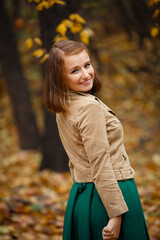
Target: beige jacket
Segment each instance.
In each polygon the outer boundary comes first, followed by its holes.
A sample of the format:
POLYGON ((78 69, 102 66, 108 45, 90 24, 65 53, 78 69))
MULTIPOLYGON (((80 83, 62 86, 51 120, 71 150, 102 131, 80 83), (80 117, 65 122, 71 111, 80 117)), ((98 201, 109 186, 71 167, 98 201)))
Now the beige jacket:
POLYGON ((128 156, 123 143, 123 129, 121 124, 115 115, 115 113, 100 100, 96 97, 88 93, 76 92, 71 92, 70 96, 69 113, 62 113, 56 114, 57 123, 61 140, 69 158, 69 167, 74 181, 79 182, 94 182, 98 192, 110 218, 120 215, 128 211, 128 208, 126 204, 121 191, 116 180, 124 180, 133 178, 134 174, 134 171, 130 165, 128 156))

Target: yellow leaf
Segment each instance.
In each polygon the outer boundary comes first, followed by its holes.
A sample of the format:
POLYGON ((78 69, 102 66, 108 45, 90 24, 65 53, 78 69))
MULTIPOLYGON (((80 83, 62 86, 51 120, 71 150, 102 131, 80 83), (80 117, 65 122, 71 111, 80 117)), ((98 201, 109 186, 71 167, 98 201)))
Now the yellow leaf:
POLYGON ((36 37, 37 38, 34 38, 35 43, 39 45, 39 46, 43 46, 41 45, 43 44, 41 39, 36 37))
POLYGON ((55 3, 63 5, 67 5, 66 4, 65 2, 60 0, 56 0, 55 3))
POLYGON ((70 14, 69 17, 69 19, 73 20, 71 21, 76 21, 80 23, 85 24, 86 22, 84 18, 83 18, 78 14, 70 14))
POLYGON ((49 8, 49 3, 45 1, 44 1, 40 3, 39 3, 36 8, 38 12, 39 11, 42 11, 44 7, 45 8, 49 8))
POLYGON ((68 37, 64 36, 56 35, 54 39, 54 41, 55 43, 63 40, 68 40, 68 37))
POLYGON ((43 4, 41 3, 39 4, 38 4, 36 8, 38 12, 39 11, 42 11, 43 9, 43 4))
POLYGON ((63 25, 66 25, 66 27, 71 28, 72 27, 74 23, 71 21, 67 19, 65 19, 61 22, 65 24, 63 25))
POLYGON ((34 56, 37 58, 38 58, 42 57, 45 52, 45 50, 41 48, 40 48, 36 50, 31 54, 34 56))
POLYGON ((25 41, 25 46, 28 51, 31 47, 32 49, 33 44, 33 40, 30 38, 25 41))
POLYGON ((158 35, 159 31, 160 30, 156 27, 153 27, 150 32, 151 36, 154 38, 158 35))
POLYGON ((74 23, 72 27, 70 29, 72 33, 76 33, 81 31, 82 29, 82 25, 79 23, 74 23))
POLYGON ((49 3, 50 2, 44 2, 44 7, 47 9, 51 7, 49 3))
POLYGON ((94 31, 90 28, 86 27, 88 28, 84 28, 84 31, 85 29, 88 33, 89 37, 93 37, 94 35, 94 31))
POLYGON ((49 55, 47 52, 42 58, 41 57, 40 63, 43 63, 48 59, 49 55))
POLYGON ((39 3, 41 0, 33 0, 35 3, 39 3))
POLYGON ((148 7, 150 7, 154 4, 154 0, 149 0, 148 3, 148 7))
POLYGON ((89 35, 88 31, 84 29, 84 31, 83 29, 80 33, 80 37, 81 41, 88 45, 89 43, 89 35))
POLYGON ((158 4, 160 1, 160 0, 154 0, 154 3, 158 4))
POLYGON ((154 19, 159 15, 160 11, 159 9, 156 9, 153 14, 152 17, 154 19))
POLYGON ((58 32, 63 36, 65 36, 67 29, 66 24, 65 26, 64 22, 63 22, 59 24, 56 29, 56 32, 58 32))
POLYGON ((50 0, 48 3, 48 8, 52 7, 55 3, 55 0, 50 0))

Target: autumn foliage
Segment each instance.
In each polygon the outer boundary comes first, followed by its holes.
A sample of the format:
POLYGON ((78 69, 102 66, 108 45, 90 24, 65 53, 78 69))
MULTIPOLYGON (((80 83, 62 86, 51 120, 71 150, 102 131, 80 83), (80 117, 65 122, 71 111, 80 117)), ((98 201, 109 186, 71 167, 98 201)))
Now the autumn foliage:
MULTIPOLYGON (((105 67, 103 71, 103 88, 99 97, 116 112, 117 116, 121 121, 124 127, 125 143, 130 157, 131 163, 136 172, 135 178, 138 188, 150 235, 152 240, 158 240, 160 237, 159 233, 160 225, 160 215, 159 200, 160 196, 159 185, 159 181, 160 155, 158 145, 160 139, 158 124, 159 113, 157 103, 159 96, 159 89, 153 86, 153 81, 159 80, 159 70, 151 61, 147 72, 143 71, 149 60, 146 59, 146 54, 150 60, 153 58, 152 52, 146 47, 145 51, 139 49, 135 42, 128 42, 126 35, 123 33, 118 35, 108 37, 101 42, 101 49, 100 58, 105 67), (152 71, 152 75, 148 73, 152 71)), ((1 151, 0 170, 0 239, 6 240, 17 239, 29 240, 32 239, 49 239, 54 240, 62 239, 63 221, 66 204, 72 182, 69 173, 60 174, 47 170, 39 171, 39 167, 41 160, 41 156, 40 152, 25 151, 20 151, 18 141, 17 130, 12 118, 12 113, 8 97, 5 91, 5 87, 3 84, 4 93, 0 103, 2 117, 1 120, 1 132, 3 147, 1 151)), ((30 83, 33 89, 39 89, 39 81, 30 83)), ((35 106, 40 99, 34 99, 35 106)), ((39 119, 41 115, 37 108, 39 119)))
MULTIPOLYGON (((160 74, 158 49, 155 49, 150 39, 145 39, 143 48, 140 47, 136 36, 129 40, 127 33, 120 29, 106 33, 102 25, 95 21, 89 23, 79 13, 74 13, 69 15, 67 19, 63 19, 56 28, 56 36, 52 44, 59 40, 68 38, 68 33, 77 34, 78 39, 83 41, 90 46, 90 37, 94 32, 94 51, 90 51, 103 80, 103 87, 98 97, 102 99, 106 104, 116 112, 116 116, 120 119, 124 128, 124 138, 125 144, 132 166, 136 170, 135 180, 137 184, 148 227, 151 240, 160 240, 160 176, 159 172, 160 166, 160 152, 159 148, 160 138, 160 125, 159 121, 160 117, 159 105, 160 97, 160 83, 159 78, 160 74)), ((0 139, 1 143, 0 160, 0 240, 11 240, 15 239, 22 240, 62 240, 63 222, 65 209, 70 189, 72 184, 72 180, 69 173, 59 173, 46 169, 42 171, 39 170, 42 159, 41 151, 22 151, 20 147, 17 128, 13 112, 12 106, 3 76, 1 74, 0 79, 0 139)), ((14 20, 13 28, 23 31, 17 38, 21 60, 31 95, 32 106, 36 115, 36 119, 40 134, 44 132, 44 123, 43 106, 41 94, 42 88, 42 81, 41 70, 39 64, 32 56, 36 57, 43 64, 47 58, 48 53, 38 35, 30 34, 33 30, 35 21, 31 20, 25 23, 24 19, 14 20)), ((150 0, 148 5, 153 12, 153 21, 151 25, 151 35, 154 40, 158 40, 159 36, 159 20, 160 13, 158 0, 150 0)), ((56 4, 64 5, 64 1, 44 0, 29 0, 34 4, 38 11, 46 10, 56 4)))

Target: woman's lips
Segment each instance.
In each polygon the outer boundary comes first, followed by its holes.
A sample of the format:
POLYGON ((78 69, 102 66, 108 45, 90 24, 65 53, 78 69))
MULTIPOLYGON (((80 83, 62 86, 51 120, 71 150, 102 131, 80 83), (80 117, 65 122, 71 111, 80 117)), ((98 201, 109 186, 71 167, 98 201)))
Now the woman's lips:
POLYGON ((87 79, 89 80, 79 83, 82 85, 88 85, 90 83, 92 79, 87 79))

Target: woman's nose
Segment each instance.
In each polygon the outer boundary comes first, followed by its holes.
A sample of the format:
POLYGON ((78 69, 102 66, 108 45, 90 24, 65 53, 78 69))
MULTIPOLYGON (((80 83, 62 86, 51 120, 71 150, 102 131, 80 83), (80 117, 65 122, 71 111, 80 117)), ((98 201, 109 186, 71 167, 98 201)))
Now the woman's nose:
POLYGON ((82 77, 84 78, 88 78, 90 76, 86 69, 83 69, 82 72, 82 77))

